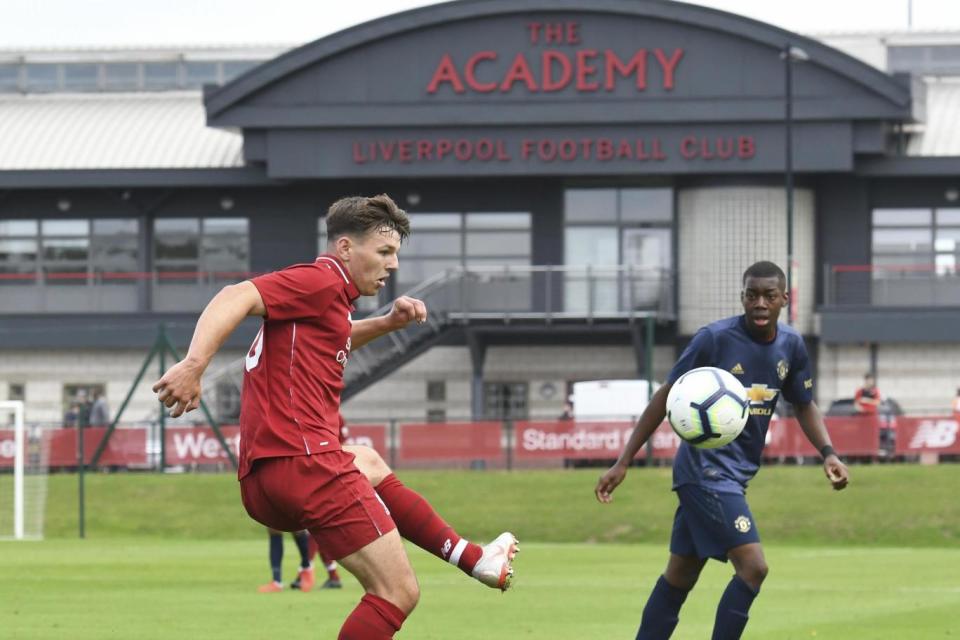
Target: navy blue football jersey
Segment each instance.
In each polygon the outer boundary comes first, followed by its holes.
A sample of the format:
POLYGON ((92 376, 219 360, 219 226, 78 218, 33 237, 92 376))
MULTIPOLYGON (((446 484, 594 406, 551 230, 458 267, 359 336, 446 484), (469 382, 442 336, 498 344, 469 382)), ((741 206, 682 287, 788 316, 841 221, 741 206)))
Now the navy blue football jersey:
POLYGON ((748 420, 742 433, 731 444, 715 449, 698 449, 682 441, 673 466, 673 486, 700 484, 718 491, 743 492, 748 482, 758 471, 768 426, 780 395, 793 404, 805 404, 812 401, 813 384, 807 352, 802 338, 797 331, 787 325, 778 325, 776 339, 766 343, 754 339, 747 331, 745 319, 742 315, 720 320, 701 328, 695 335, 669 374, 668 382, 672 384, 685 373, 697 367, 712 366, 729 371, 742 383, 750 400, 748 420))

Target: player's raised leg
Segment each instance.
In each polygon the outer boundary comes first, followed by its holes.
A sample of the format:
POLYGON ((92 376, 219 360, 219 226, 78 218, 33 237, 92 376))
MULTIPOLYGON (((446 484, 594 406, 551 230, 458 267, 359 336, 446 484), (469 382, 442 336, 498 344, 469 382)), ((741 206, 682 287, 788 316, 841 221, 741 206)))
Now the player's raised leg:
POLYGON ((636 637, 637 640, 664 640, 670 637, 679 621, 679 612, 689 593, 696 584, 706 560, 695 556, 679 555, 672 552, 665 572, 658 580, 644 608, 640 628, 636 637))
POLYGON ((729 550, 727 554, 736 571, 723 594, 717 608, 712 640, 736 640, 740 638, 748 621, 750 608, 759 591, 768 571, 761 544, 757 542, 742 545, 729 550))
POLYGON ((414 609, 419 599, 419 587, 397 530, 392 530, 359 550, 340 559, 341 564, 356 577, 366 592, 358 605, 347 618, 338 635, 338 640, 389 640, 400 629, 405 619, 414 609))
POLYGON ((368 447, 356 445, 344 445, 344 450, 355 455, 354 464, 369 480, 388 509, 402 537, 434 555, 456 566, 485 585, 503 590, 509 588, 513 574, 512 562, 518 550, 518 542, 512 533, 504 532, 489 544, 482 547, 459 536, 453 527, 444 521, 425 498, 402 483, 376 451, 368 447))

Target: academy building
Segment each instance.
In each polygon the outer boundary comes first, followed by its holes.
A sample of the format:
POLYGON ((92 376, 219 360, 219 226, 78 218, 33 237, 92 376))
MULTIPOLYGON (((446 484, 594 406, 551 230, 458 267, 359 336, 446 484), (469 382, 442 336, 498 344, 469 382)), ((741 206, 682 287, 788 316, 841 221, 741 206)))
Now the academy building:
MULTIPOLYGON (((225 283, 315 257, 325 242, 323 216, 328 203, 343 195, 387 192, 412 214, 414 235, 401 252, 401 270, 379 300, 362 303, 358 316, 411 289, 429 302, 432 322, 420 333, 387 338, 382 347, 352 354, 347 417, 423 419, 557 417, 571 381, 664 376, 681 345, 704 323, 737 311, 739 273, 756 258, 788 264, 788 235, 792 240, 792 321, 805 336, 814 357, 820 403, 851 395, 864 371, 876 370, 882 391, 913 413, 942 413, 960 384, 960 277, 960 33, 915 33, 802 36, 737 15, 662 0, 463 0, 388 16, 297 47, 0 51, 0 398, 25 399, 32 419, 56 422, 77 394, 103 389, 116 409, 162 324, 182 350, 201 306, 225 283)), ((239 330, 213 371, 229 370, 257 331, 252 321, 239 330)), ((151 420, 157 411, 146 384, 133 397, 128 420, 151 420)), ((229 420, 237 400, 223 376, 210 379, 222 418, 229 420)))

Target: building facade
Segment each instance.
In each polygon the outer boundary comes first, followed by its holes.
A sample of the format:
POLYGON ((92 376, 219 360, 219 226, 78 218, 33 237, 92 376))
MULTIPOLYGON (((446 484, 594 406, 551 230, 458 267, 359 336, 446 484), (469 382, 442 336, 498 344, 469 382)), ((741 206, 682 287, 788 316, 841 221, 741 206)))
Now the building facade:
MULTIPOLYGON (((382 18, 293 49, 23 53, 0 58, 0 397, 25 399, 33 421, 57 421, 77 395, 103 389, 116 408, 163 325, 179 348, 186 347, 196 314, 219 287, 246 276, 313 259, 325 244, 323 216, 329 203, 346 194, 389 192, 411 215, 414 235, 401 252, 401 269, 379 300, 361 303, 362 314, 409 290, 429 300, 433 320, 426 334, 404 336, 351 358, 348 418, 556 417, 574 380, 665 376, 678 351, 701 324, 738 311, 739 277, 746 265, 765 258, 791 267, 791 320, 802 332, 815 359, 821 405, 852 394, 865 371, 877 372, 881 389, 911 412, 943 412, 960 383, 955 327, 959 319, 960 142, 953 126, 960 114, 960 67, 942 62, 960 38, 840 36, 813 39, 720 11, 666 1, 461 0, 382 18)), ((230 420, 236 409, 235 363, 257 330, 252 320, 234 335, 207 383, 222 419, 230 420)), ((135 392, 125 420, 155 420, 156 406, 145 382, 135 392)))

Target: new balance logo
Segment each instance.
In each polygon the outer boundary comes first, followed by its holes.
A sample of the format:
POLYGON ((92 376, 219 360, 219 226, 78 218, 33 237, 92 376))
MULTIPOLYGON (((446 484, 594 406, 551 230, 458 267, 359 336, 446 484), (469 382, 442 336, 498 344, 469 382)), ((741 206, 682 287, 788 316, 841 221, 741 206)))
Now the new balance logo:
POLYGON ((944 448, 952 446, 956 441, 957 436, 960 427, 956 421, 948 420, 929 420, 921 422, 917 431, 911 440, 909 446, 911 449, 920 448, 944 448))
POLYGON ((735 375, 742 375, 744 374, 744 370, 741 364, 737 363, 729 372, 735 375))
POLYGON ((452 542, 448 537, 444 543, 442 547, 442 554, 444 558, 448 557, 451 551, 452 547, 452 542))

